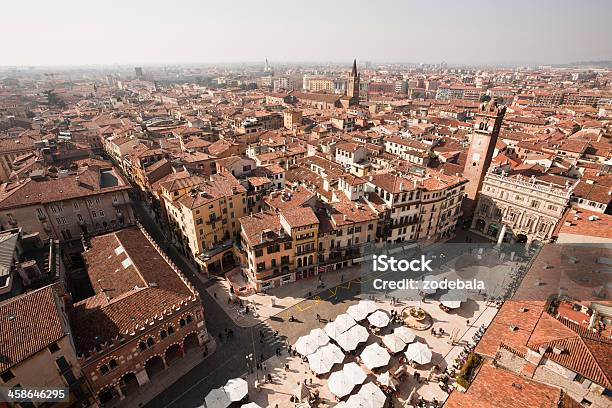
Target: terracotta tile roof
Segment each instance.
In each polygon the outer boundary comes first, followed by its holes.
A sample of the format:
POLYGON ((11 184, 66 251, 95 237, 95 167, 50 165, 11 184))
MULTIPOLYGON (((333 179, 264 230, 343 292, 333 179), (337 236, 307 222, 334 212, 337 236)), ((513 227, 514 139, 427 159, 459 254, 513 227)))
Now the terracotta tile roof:
POLYGON ((263 230, 268 230, 277 237, 280 237, 281 233, 283 230, 281 226, 279 214, 269 211, 264 211, 248 216, 239 219, 243 232, 243 236, 251 247, 264 243, 267 239, 272 238, 269 236, 262 236, 263 230))
POLYGON ((567 368, 609 389, 612 388, 612 341, 598 335, 581 326, 564 319, 560 321, 544 312, 528 343, 529 348, 536 351, 541 347, 547 347, 543 356, 554 361, 567 368))
POLYGON ((58 308, 54 291, 54 284, 11 299, 0 304, 0 373, 28 358, 66 335, 62 324, 61 312, 58 308))
POLYGON ((501 343, 502 343, 524 354, 527 349, 526 345, 533 330, 537 324, 543 312, 544 301, 540 302, 532 301, 526 302, 509 300, 505 302, 491 323, 482 337, 475 350, 477 353, 489 356, 494 356, 497 352, 501 343))
POLYGON ((7 209, 17 207, 68 200, 80 197, 92 196, 103 193, 129 189, 130 187, 117 170, 111 167, 105 169, 94 165, 80 170, 77 174, 72 174, 63 178, 49 178, 42 180, 27 179, 16 183, 5 183, 0 186, 0 209, 7 209), (101 186, 101 171, 111 171, 118 181, 118 186, 101 186))
POLYGON ((181 205, 191 209, 196 208, 223 197, 229 197, 241 193, 246 192, 246 190, 234 176, 227 172, 210 175, 210 179, 194 187, 193 192, 184 195, 177 200, 181 205))
POLYGON ((612 188, 605 186, 597 184, 590 184, 583 181, 580 181, 576 186, 573 191, 574 196, 599 203, 608 204, 612 199, 612 188))
POLYGON ((313 224, 318 224, 319 222, 317 217, 312 208, 308 207, 297 207, 281 210, 281 215, 292 228, 300 227, 313 224))
POLYGON ((267 196, 264 200, 272 209, 284 210, 292 208, 299 207, 303 205, 315 197, 314 193, 305 187, 299 186, 294 189, 285 188, 282 192, 279 192, 267 196))
POLYGON ((383 173, 381 174, 376 174, 371 176, 370 183, 371 183, 385 191, 396 194, 397 193, 410 191, 418 189, 418 182, 415 180, 411 180, 407 178, 395 175, 388 173, 383 173))
POLYGON ((568 234, 586 236, 596 238, 611 238, 612 222, 612 215, 609 215, 586 210, 580 208, 574 207, 566 212, 563 218, 559 224, 557 235, 562 234, 568 234))
POLYGON ((457 391, 453 391, 443 406, 447 408, 558 408, 562 395, 561 390, 557 388, 524 378, 502 368, 495 368, 486 361, 465 394, 457 391))
POLYGON ((378 217, 376 213, 362 200, 352 201, 348 199, 345 195, 341 193, 339 202, 335 202, 331 204, 331 210, 329 216, 335 226, 340 226, 348 224, 372 221, 376 220, 378 217))
POLYGON ((184 280, 173 269, 139 228, 131 227, 107 234, 91 238, 91 248, 83 254, 92 286, 96 289, 96 295, 74 304, 70 316, 77 351, 83 352, 91 350, 97 345, 134 332, 137 325, 143 326, 145 321, 172 311, 172 307, 182 302, 197 299, 197 292, 186 284, 184 280))

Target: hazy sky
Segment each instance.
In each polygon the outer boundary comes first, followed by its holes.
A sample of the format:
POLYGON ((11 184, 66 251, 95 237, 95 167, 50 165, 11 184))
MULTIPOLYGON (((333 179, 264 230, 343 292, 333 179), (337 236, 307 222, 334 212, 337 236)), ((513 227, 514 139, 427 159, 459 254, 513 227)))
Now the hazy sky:
POLYGON ((267 57, 271 61, 350 61, 356 56, 360 61, 391 62, 441 62, 475 64, 514 64, 559 63, 581 60, 612 59, 612 0, 508 0, 502 1, 450 0, 446 1, 388 0, 309 0, 230 0, 218 1, 124 0, 80 1, 64 0, 0 0, 0 65, 29 65, 199 63, 262 61, 267 57))

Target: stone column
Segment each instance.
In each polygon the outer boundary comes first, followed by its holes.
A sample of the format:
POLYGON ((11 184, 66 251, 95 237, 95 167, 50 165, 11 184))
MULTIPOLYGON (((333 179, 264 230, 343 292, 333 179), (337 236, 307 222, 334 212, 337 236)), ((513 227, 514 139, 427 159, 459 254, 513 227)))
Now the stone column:
POLYGON ((507 228, 505 224, 502 224, 502 227, 498 236, 497 241, 497 247, 500 247, 503 241, 505 234, 507 228))
POLYGON ((136 373, 136 378, 138 382, 139 386, 142 386, 148 382, 149 382, 149 378, 145 368, 136 373))
POLYGON ((125 398, 125 396, 122 391, 120 386, 118 385, 114 386, 114 388, 115 390, 119 396, 120 400, 126 399, 125 398))

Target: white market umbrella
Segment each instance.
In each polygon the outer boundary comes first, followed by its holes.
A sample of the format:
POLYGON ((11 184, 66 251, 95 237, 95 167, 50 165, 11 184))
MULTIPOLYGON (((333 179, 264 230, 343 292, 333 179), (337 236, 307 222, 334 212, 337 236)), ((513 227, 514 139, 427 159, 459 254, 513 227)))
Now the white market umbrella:
POLYGON ((380 310, 379 310, 368 316, 368 321, 374 326, 380 328, 385 327, 389 324, 390 320, 389 316, 384 312, 380 310))
POLYGON ((453 289, 455 290, 450 290, 445 294, 440 298, 444 297, 446 300, 451 300, 464 302, 468 300, 468 296, 467 291, 463 290, 453 289))
POLYGON ((345 374, 351 381, 353 384, 358 385, 363 383, 367 379, 367 375, 359 365, 354 362, 350 362, 352 363, 345 364, 342 370, 345 374))
POLYGON ((378 309, 375 302, 369 299, 359 300, 358 306, 368 314, 375 312, 378 309))
POLYGON ((306 335, 301 337, 296 341, 295 346, 296 351, 303 356, 307 356, 312 354, 316 352, 319 347, 317 340, 313 338, 309 335, 306 335))
POLYGON ((395 328, 393 333, 401 339, 407 344, 408 344, 414 341, 416 337, 415 333, 410 329, 408 327, 402 326, 398 326, 400 327, 395 328))
POLYGON ((328 353, 324 353, 319 350, 315 353, 307 356, 309 364, 311 370, 317 374, 324 374, 330 371, 335 363, 332 355, 328 353))
MULTIPOLYGON (((357 348, 359 343, 359 339, 352 334, 352 328, 350 330, 340 334, 335 338, 336 343, 345 351, 352 351, 357 348)), ((363 327, 361 326, 354 326, 357 327, 363 327)))
POLYGON ((347 376, 343 371, 338 371, 331 374, 328 380, 327 384, 330 392, 339 398, 341 398, 349 394, 354 389, 355 385, 347 376))
POLYGON ((457 309, 461 307, 461 301, 455 300, 446 300, 440 299, 440 303, 444 306, 450 309, 457 309))
POLYGON ((381 374, 377 376, 377 382, 382 386, 389 387, 395 389, 396 389, 397 385, 398 385, 397 381, 393 379, 394 378, 390 375, 389 371, 386 372, 381 374))
POLYGON ((233 402, 242 400, 248 393, 248 385, 247 381, 241 378, 236 378, 234 379, 230 379, 223 388, 231 401, 233 402))
POLYGON ((249 402, 251 403, 244 404, 240 407, 243 408, 263 408, 257 404, 253 402, 249 402))
POLYGON ((388 334, 382 337, 383 342, 389 351, 393 354, 397 353, 401 351, 406 347, 406 343, 398 336, 394 334, 388 334))
POLYGON ((386 349, 382 348, 378 343, 373 343, 366 347, 361 354, 361 358, 364 364, 367 368, 371 370, 378 367, 384 366, 388 364, 390 359, 390 356, 386 349))
POLYGON ((407 350, 405 353, 406 357, 409 361, 413 361, 418 364, 426 364, 430 362, 432 358, 432 352, 426 344, 418 342, 409 345, 407 350))
POLYGON ((227 394, 223 388, 217 388, 212 390, 211 390, 205 398, 205 403, 207 408, 227 408, 232 402, 227 394))
POLYGON ((339 331, 341 330, 336 326, 335 322, 330 322, 325 325, 324 330, 327 335, 331 338, 335 340, 343 331, 339 331))
POLYGON ((352 327, 356 325, 356 322, 354 318, 349 315, 345 313, 345 314, 338 315, 334 321, 334 323, 336 327, 340 332, 344 332, 348 330, 352 327))
POLYGON ((357 397, 366 401, 368 408, 381 408, 385 405, 387 398, 380 388, 372 382, 369 382, 362 386, 360 390, 357 394, 357 397))
POLYGON ((365 342, 369 339, 370 334, 366 328, 360 325, 356 325, 351 328, 348 332, 349 334, 357 339, 359 343, 365 342))
POLYGON ((315 341, 318 345, 319 346, 324 346, 328 344, 329 342, 329 337, 322 328, 317 328, 310 331, 309 337, 315 341))
POLYGON ((320 352, 321 352, 330 358, 334 363, 341 364, 346 356, 344 354, 339 347, 331 343, 321 348, 320 347, 320 352))
POLYGON ((347 309, 346 313, 352 317, 357 321, 359 321, 364 320, 367 316, 368 315, 367 311, 362 308, 361 308, 359 304, 354 304, 347 309))

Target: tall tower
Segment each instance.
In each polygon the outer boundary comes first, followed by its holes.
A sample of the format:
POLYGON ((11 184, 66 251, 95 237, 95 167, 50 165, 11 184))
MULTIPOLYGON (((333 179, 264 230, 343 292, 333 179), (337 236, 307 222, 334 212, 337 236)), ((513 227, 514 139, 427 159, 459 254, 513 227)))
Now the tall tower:
POLYGON ((357 71, 356 58, 353 63, 352 70, 350 75, 348 79, 347 90, 347 95, 351 100, 351 104, 359 104, 359 96, 360 76, 357 71))
POLYGON ((462 209, 464 217, 471 217, 476 207, 479 192, 486 173, 489 168, 502 123, 506 110, 506 106, 498 106, 496 102, 492 100, 487 103, 483 103, 479 106, 479 110, 474 114, 476 122, 475 122, 467 158, 464 168, 463 175, 469 181, 466 187, 466 196, 463 201, 462 209))

